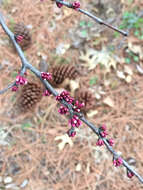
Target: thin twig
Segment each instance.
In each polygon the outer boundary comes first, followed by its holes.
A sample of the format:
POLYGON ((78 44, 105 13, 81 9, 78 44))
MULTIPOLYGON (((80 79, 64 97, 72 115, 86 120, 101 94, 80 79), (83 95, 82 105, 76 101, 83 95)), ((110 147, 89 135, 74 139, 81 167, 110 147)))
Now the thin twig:
POLYGON ((1 94, 5 93, 8 89, 12 88, 15 84, 15 82, 14 82, 10 84, 5 88, 1 90, 0 89, 0 94, 1 94))
MULTIPOLYGON (((118 28, 113 26, 99 18, 92 14, 87 11, 84 10, 80 8, 77 8, 76 11, 80 11, 79 12, 84 14, 91 18, 95 21, 101 25, 103 25, 107 26, 107 27, 112 29, 116 31, 125 36, 128 36, 128 33, 122 30, 118 29, 118 28)), ((59 3, 69 8, 73 8, 72 4, 61 0, 54 0, 57 2, 55 3, 59 3)))

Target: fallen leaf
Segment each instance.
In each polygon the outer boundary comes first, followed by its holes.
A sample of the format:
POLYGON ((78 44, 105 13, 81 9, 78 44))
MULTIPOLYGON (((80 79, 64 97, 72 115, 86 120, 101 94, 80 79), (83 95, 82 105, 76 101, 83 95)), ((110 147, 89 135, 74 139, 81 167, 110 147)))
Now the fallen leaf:
POLYGON ((133 71, 132 70, 129 66, 125 65, 124 68, 124 72, 128 74, 129 75, 133 75, 133 71))
POLYGON ((126 78, 123 71, 118 71, 117 69, 116 75, 117 73, 117 77, 119 77, 121 79, 125 79, 126 78))
POLYGON ((88 174, 90 174, 90 163, 87 163, 86 172, 88 174))
POLYGON ((98 114, 98 111, 96 110, 91 110, 87 113, 87 117, 90 118, 91 118, 98 114))
POLYGON ((81 165, 79 162, 76 166, 75 171, 77 171, 77 172, 81 171, 82 166, 81 165))
POLYGON ((95 69, 98 64, 103 65, 105 67, 105 71, 106 73, 110 72, 111 68, 116 69, 117 62, 119 61, 119 58, 115 56, 112 55, 107 49, 103 48, 103 49, 99 51, 93 50, 95 49, 88 48, 84 54, 84 52, 80 52, 81 55, 80 55, 79 59, 82 61, 86 63, 87 64, 83 64, 88 67, 89 70, 91 70, 95 69))
POLYGON ((136 67, 139 73, 142 74, 143 74, 143 68, 139 65, 137 63, 136 67))
POLYGON ((133 43, 129 42, 128 45, 128 47, 134 54, 138 54, 140 59, 143 59, 143 50, 141 46, 142 45, 134 45, 133 43))
POLYGON ((70 137, 66 134, 64 135, 55 137, 55 141, 61 140, 61 141, 58 145, 58 147, 60 151, 63 150, 66 144, 69 144, 71 148, 73 145, 73 143, 70 137))
POLYGON ((125 79, 126 82, 129 83, 133 80, 132 79, 131 75, 128 75, 125 79))
POLYGON ((69 49, 70 45, 71 44, 65 44, 61 43, 61 45, 60 43, 56 49, 56 54, 58 55, 62 55, 69 49))
POLYGON ((103 101, 103 103, 109 106, 110 107, 114 107, 114 102, 110 97, 106 97, 103 101))

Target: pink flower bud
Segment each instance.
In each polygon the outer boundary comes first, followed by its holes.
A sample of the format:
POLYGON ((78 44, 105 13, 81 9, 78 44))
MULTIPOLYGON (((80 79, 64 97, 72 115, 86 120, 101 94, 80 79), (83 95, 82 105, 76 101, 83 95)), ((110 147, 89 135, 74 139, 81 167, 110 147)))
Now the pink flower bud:
POLYGON ((24 37, 20 35, 19 35, 17 37, 16 35, 16 40, 19 44, 23 39, 24 37))
POLYGON ((43 94, 43 96, 50 96, 51 94, 51 92, 49 90, 45 90, 43 94))
POLYGON ((105 138, 108 134, 106 131, 102 131, 104 132, 100 132, 101 137, 105 138))
POLYGON ((69 125, 70 123, 72 127, 79 127, 81 124, 82 123, 78 117, 79 116, 74 115, 69 121, 69 125))
POLYGON ((71 130, 70 129, 67 133, 69 137, 74 137, 76 135, 76 131, 71 130))
POLYGON ((98 139, 97 143, 96 144, 97 146, 101 146, 104 145, 104 141, 102 139, 98 139))
MULTIPOLYGON (((58 3, 55 4, 59 7, 57 8, 61 8, 63 5, 64 4, 58 3)), ((62 0, 62 1, 63 1, 64 0, 62 0)))
POLYGON ((62 105, 58 111, 60 114, 66 114, 68 112, 68 108, 63 106, 62 105))
POLYGON ((78 10, 76 9, 80 8, 80 2, 76 1, 72 3, 73 9, 74 9, 78 10))
POLYGON ((52 74, 51 73, 41 72, 41 76, 43 80, 51 80, 52 78, 52 74))
POLYGON ((65 91, 63 91, 59 94, 61 95, 56 96, 56 100, 60 101, 60 100, 64 99, 67 103, 71 104, 74 100, 71 96, 70 98, 69 92, 65 91))
POLYGON ((17 91, 18 90, 18 86, 13 86, 12 89, 12 91, 17 91))
POLYGON ((114 144, 114 140, 113 139, 109 139, 108 142, 110 146, 113 146, 114 144))
POLYGON ((118 158, 113 160, 113 165, 116 167, 120 166, 123 162, 122 158, 120 157, 118 158))
POLYGON ((59 101, 63 99, 59 94, 57 97, 56 95, 56 100, 59 101))
POLYGON ((16 75, 16 85, 22 85, 27 84, 27 79, 22 76, 18 75, 17 77, 16 75))
POLYGON ((134 175, 134 173, 130 172, 132 171, 127 170, 127 174, 128 178, 132 178, 134 175))
POLYGON ((73 106, 74 111, 79 113, 80 111, 80 107, 81 109, 84 105, 84 103, 80 103, 78 102, 80 101, 76 100, 73 106))
POLYGON ((101 127, 102 130, 105 131, 106 131, 106 127, 107 128, 105 124, 104 123, 101 127))

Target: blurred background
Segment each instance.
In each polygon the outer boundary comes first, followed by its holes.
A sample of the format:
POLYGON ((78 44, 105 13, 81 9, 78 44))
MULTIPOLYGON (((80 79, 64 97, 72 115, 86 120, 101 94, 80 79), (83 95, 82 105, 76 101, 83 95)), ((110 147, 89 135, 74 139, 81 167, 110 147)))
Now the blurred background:
MULTIPOLYGON (((81 8, 90 12, 111 24, 124 30, 129 32, 129 36, 125 37, 110 29, 95 22, 86 16, 65 7, 59 9, 53 1, 27 0, 0 0, 0 10, 3 14, 7 25, 16 35, 18 31, 26 36, 24 43, 20 44, 23 49, 25 55, 31 64, 42 71, 48 71, 53 73, 53 79, 52 84, 59 93, 64 89, 68 90, 72 96, 86 103, 86 107, 82 110, 88 120, 92 122, 97 126, 102 124, 106 124, 109 135, 115 142, 114 149, 134 168, 141 174, 143 174, 143 137, 142 133, 143 129, 143 88, 142 84, 143 70, 143 2, 139 0, 93 0, 87 1, 80 0, 81 8)), ((21 190, 122 190, 139 190, 143 189, 140 183, 136 178, 130 179, 126 178, 126 169, 122 167, 114 168, 112 161, 112 155, 103 147, 96 147, 97 138, 88 127, 82 124, 74 138, 68 138, 66 133, 69 128, 68 119, 58 113, 58 105, 53 96, 47 97, 43 96, 44 87, 41 84, 29 70, 26 77, 29 83, 15 92, 9 91, 0 96, 0 189, 21 190)), ((0 89, 4 88, 12 81, 14 81, 21 66, 21 62, 15 50, 8 37, 0 26, 0 89)))

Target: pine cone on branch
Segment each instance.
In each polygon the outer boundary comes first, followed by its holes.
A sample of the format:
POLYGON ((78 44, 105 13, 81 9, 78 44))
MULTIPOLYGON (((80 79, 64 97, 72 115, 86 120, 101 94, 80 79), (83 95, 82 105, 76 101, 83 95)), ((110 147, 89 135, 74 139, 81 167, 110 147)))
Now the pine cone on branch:
POLYGON ((64 80, 68 78, 69 79, 73 79, 77 78, 77 77, 79 74, 79 72, 75 66, 71 65, 60 65, 52 67, 50 71, 52 74, 53 79, 51 83, 52 83, 52 85, 56 87, 64 82, 64 80))
POLYGON ((43 88, 37 83, 32 82, 28 82, 27 84, 22 87, 20 95, 18 99, 18 106, 21 112, 27 112, 32 110, 36 107, 37 103, 39 103, 42 98, 43 94, 42 95, 43 91, 43 88))
POLYGON ((32 38, 28 28, 23 24, 25 23, 19 23, 15 25, 14 28, 14 34, 16 39, 23 50, 26 50, 31 44, 32 38))
POLYGON ((77 100, 81 103, 84 103, 85 105, 82 109, 81 107, 81 111, 85 114, 90 110, 93 109, 94 105, 95 107, 95 98, 93 96, 92 92, 91 92, 87 89, 88 90, 84 89, 80 88, 82 89, 79 89, 79 90, 75 92, 75 100, 77 100))

